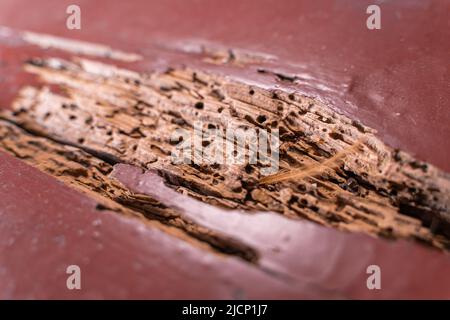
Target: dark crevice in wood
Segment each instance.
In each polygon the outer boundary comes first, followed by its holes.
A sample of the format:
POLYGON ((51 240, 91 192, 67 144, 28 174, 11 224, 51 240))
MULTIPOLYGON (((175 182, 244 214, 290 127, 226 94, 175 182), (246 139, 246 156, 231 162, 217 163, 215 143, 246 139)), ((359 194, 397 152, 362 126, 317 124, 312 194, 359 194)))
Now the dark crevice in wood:
POLYGON ((256 263, 258 256, 255 250, 248 246, 228 237, 217 234, 203 227, 182 218, 180 214, 147 196, 132 193, 107 175, 112 171, 112 164, 97 156, 98 152, 88 152, 71 144, 66 144, 60 140, 50 139, 44 135, 37 135, 32 132, 24 130, 10 121, 0 121, 0 149, 57 178, 77 189, 98 201, 96 209, 102 211, 114 211, 128 216, 143 217, 152 221, 152 225, 190 242, 198 242, 205 243, 218 253, 237 256, 251 263, 256 263), (165 224, 168 228, 155 224, 156 221, 165 224))

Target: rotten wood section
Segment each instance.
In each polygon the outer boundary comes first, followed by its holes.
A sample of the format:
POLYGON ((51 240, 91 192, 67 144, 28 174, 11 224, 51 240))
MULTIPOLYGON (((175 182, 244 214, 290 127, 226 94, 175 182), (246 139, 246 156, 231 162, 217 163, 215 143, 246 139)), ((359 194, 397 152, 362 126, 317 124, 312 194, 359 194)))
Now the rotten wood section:
MULTIPOLYGON (((136 219, 131 219, 108 210, 98 210, 98 202, 77 192, 47 175, 0 151, 0 179, 2 183, 2 196, 0 200, 0 266, 0 295, 1 299, 22 298, 61 299, 78 298, 97 299, 101 298, 206 299, 377 298, 444 298, 450 295, 450 280, 447 276, 450 260, 441 254, 404 241, 391 243, 356 234, 346 234, 298 220, 295 248, 288 238, 281 249, 290 253, 282 265, 296 271, 297 277, 288 281, 233 256, 217 254, 200 248, 136 219), (383 270, 383 290, 375 291, 366 289, 366 267, 371 264, 378 264, 383 270), (82 271, 82 290, 66 290, 66 267, 72 264, 78 264, 82 271)), ((284 218, 271 213, 272 222, 284 218)), ((151 185, 143 184, 141 188, 151 191, 151 185)), ((227 225, 226 217, 220 224, 227 225)), ((153 182, 161 178, 153 176, 153 182)), ((260 233, 265 230, 253 230, 260 233)))
POLYGON ((31 135, 11 123, 0 121, 1 149, 73 187, 96 201, 98 210, 107 210, 138 219, 144 224, 149 224, 194 245, 199 246, 205 250, 226 254, 233 254, 251 262, 256 260, 257 254, 254 249, 225 235, 218 234, 211 230, 191 222, 174 210, 153 198, 142 194, 133 193, 108 175, 113 171, 113 166, 76 147, 60 144, 52 140, 31 135))
POLYGON ((343 294, 328 291, 305 281, 292 285, 232 256, 218 255, 168 233, 152 224, 146 224, 136 219, 130 219, 108 210, 98 210, 98 202, 77 192, 47 175, 0 151, 0 175, 2 195, 0 199, 0 299, 174 299, 182 297, 188 299, 213 299, 313 298, 324 297, 335 298, 343 294), (66 267, 75 264, 81 268, 82 290, 68 290, 66 286, 66 267))
MULTIPOLYGON (((416 1, 402 0, 383 2, 380 6, 382 13, 382 30, 367 30, 367 8, 374 1, 296 0, 231 0, 221 3, 199 0, 194 3, 178 0, 134 0, 130 2, 116 2, 112 7, 109 0, 77 0, 83 12, 83 26, 81 30, 70 30, 65 27, 66 9, 72 2, 68 0, 39 0, 31 3, 27 0, 2 0, 0 4, 0 23, 8 27, 101 44, 123 52, 137 53, 143 57, 138 69, 142 71, 185 65, 200 66, 199 61, 205 58, 217 62, 230 61, 226 55, 218 53, 210 47, 222 48, 224 53, 242 50, 250 53, 252 63, 234 68, 222 65, 218 68, 203 64, 201 68, 219 70, 224 74, 274 87, 278 85, 323 99, 333 108, 376 129, 380 138, 389 145, 406 151, 450 173, 448 139, 450 135, 450 113, 446 111, 450 101, 450 71, 448 64, 450 29, 448 25, 449 1, 435 0, 416 1), (274 61, 270 65, 261 63, 268 58, 274 61)), ((26 46, 16 46, 16 50, 10 50, 2 43, 2 59, 22 57, 26 46)), ((2 79, 9 78, 13 71, 8 62, 2 79)), ((17 80, 7 82, 6 91, 17 84, 17 80)), ((0 104, 5 100, 2 93, 0 104)), ((238 61, 241 55, 234 54, 238 61)))
MULTIPOLYGON (((258 254, 250 248, 235 244, 181 221, 175 214, 150 198, 135 195, 107 177, 111 167, 118 163, 126 163, 157 171, 173 189, 212 205, 233 209, 277 212, 293 219, 303 218, 345 231, 354 231, 396 239, 400 238, 413 239, 444 250, 449 248, 449 208, 450 176, 429 164, 418 161, 406 153, 386 146, 374 134, 373 130, 331 110, 319 101, 291 92, 264 89, 219 76, 186 69, 170 70, 160 73, 143 74, 91 60, 77 58, 70 61, 56 58, 30 60, 25 67, 28 72, 38 75, 44 85, 40 87, 25 87, 13 104, 13 109, 2 116, 9 124, 2 129, 2 149, 72 184, 79 185, 96 197, 103 197, 117 205, 158 217, 170 225, 178 227, 224 252, 233 252, 253 262, 258 254), (279 132, 279 164, 281 173, 271 176, 262 174, 267 164, 260 162, 255 164, 203 163, 198 160, 204 150, 194 148, 190 164, 174 163, 171 152, 184 141, 173 141, 173 133, 180 129, 191 131, 199 119, 209 129, 219 132, 231 129, 279 132), (84 157, 69 160, 60 149, 67 146, 84 151, 84 157), (30 138, 45 142, 33 143, 30 138)), ((219 141, 210 135, 201 135, 201 147, 220 148, 219 141)), ((235 143, 226 139, 225 144, 235 143)))

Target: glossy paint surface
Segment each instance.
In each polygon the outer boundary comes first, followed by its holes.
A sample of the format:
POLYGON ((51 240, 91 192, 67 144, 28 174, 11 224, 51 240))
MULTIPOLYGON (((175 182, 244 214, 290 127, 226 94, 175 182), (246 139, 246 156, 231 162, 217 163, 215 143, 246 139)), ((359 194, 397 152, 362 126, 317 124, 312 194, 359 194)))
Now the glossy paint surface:
MULTIPOLYGON (((365 26, 369 1, 191 1, 77 1, 82 10, 82 30, 68 30, 65 26, 66 8, 72 1, 46 1, 1 0, 0 5, 0 25, 20 30, 28 30, 106 44, 119 49, 140 54, 145 58, 132 66, 140 71, 150 71, 176 65, 194 66, 213 72, 219 72, 265 86, 299 91, 321 99, 332 107, 378 130, 380 137, 389 144, 406 150, 450 172, 448 140, 450 136, 450 77, 449 60, 450 48, 449 1, 429 0, 382 2, 382 29, 370 31, 365 26), (244 66, 206 64, 200 44, 213 48, 238 49, 273 58, 268 61, 250 63, 244 66), (261 68, 298 77, 296 82, 283 81, 270 74, 257 72, 261 68)), ((291 281, 276 277, 240 259, 215 255, 139 222, 110 212, 97 210, 95 202, 34 169, 2 153, 0 160, 0 298, 351 298, 450 298, 449 257, 411 242, 392 242, 360 235, 342 233, 305 222, 291 222, 296 241, 282 244, 282 259, 275 253, 264 253, 269 264, 274 263, 297 280, 291 281), (82 269, 82 291, 69 291, 66 286, 66 266, 77 263, 82 269), (376 263, 383 269, 382 291, 367 290, 366 266, 376 263)), ((35 80, 21 70, 22 62, 33 56, 51 56, 55 52, 42 50, 21 41, 15 36, 0 34, 0 106, 6 109, 20 87, 35 80)), ((251 240, 256 246, 271 242, 262 235, 267 226, 247 223, 242 227, 247 236, 260 234, 251 240)), ((275 228, 287 223, 275 215, 270 222, 275 228)), ((129 184, 134 184, 146 178, 138 175, 129 184)), ((226 228, 228 220, 221 219, 221 226, 226 228)))

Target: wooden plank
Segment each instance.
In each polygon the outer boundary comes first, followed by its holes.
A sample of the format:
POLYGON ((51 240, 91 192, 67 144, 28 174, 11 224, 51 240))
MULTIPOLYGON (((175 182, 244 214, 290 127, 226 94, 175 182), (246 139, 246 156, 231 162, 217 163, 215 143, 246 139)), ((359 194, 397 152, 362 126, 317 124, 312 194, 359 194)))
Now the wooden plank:
MULTIPOLYGON (((133 79, 125 91, 129 94, 141 86, 143 72, 153 75, 154 92, 146 98, 165 100, 169 94, 190 105, 204 97, 195 88, 214 78, 239 107, 236 112, 255 117, 253 125, 276 120, 270 110, 278 99, 290 101, 290 93, 300 106, 307 100, 321 106, 317 111, 329 113, 353 127, 350 133, 328 135, 321 150, 300 146, 312 163, 323 163, 365 134, 392 157, 400 159, 397 168, 408 174, 409 188, 390 196, 369 192, 382 209, 363 213, 359 205, 346 213, 359 223, 353 224, 303 209, 299 211, 311 220, 342 229, 380 235, 389 227, 375 213, 397 218, 390 233, 396 238, 418 238, 440 248, 446 248, 446 226, 436 225, 430 217, 448 214, 447 178, 449 149, 445 147, 450 134, 445 106, 450 102, 448 63, 449 35, 446 14, 449 4, 437 0, 421 4, 404 1, 382 4, 382 30, 370 31, 365 27, 367 1, 349 2, 336 6, 334 1, 271 1, 219 3, 200 1, 194 5, 179 0, 120 3, 78 1, 82 9, 82 30, 65 29, 66 8, 70 1, 3 1, 0 5, 0 35, 1 107, 16 113, 1 123, 2 149, 50 175, 46 175, 1 152, 0 179, 3 192, 0 198, 0 298, 418 298, 449 298, 448 259, 445 254, 409 241, 390 241, 361 234, 343 233, 303 221, 290 220, 276 213, 258 213, 253 217, 238 211, 227 212, 195 201, 193 197, 217 206, 287 213, 292 194, 277 194, 276 205, 264 205, 262 190, 270 190, 273 185, 257 188, 252 202, 240 200, 231 183, 221 186, 227 196, 206 195, 191 185, 174 184, 185 172, 174 173, 174 167, 150 167, 131 152, 125 156, 103 149, 109 146, 107 141, 102 145, 89 130, 78 136, 81 127, 68 122, 60 127, 42 112, 52 100, 28 107, 18 105, 32 101, 18 94, 26 85, 43 97, 68 100, 70 110, 73 96, 84 97, 82 107, 89 105, 86 93, 111 105, 113 90, 104 92, 97 79, 119 80, 116 74, 92 76, 92 60, 126 70, 126 77, 133 79), (78 77, 66 77, 54 58, 91 64, 91 70, 82 74, 90 80, 93 90, 77 86, 78 77), (366 289, 366 267, 372 263, 382 267, 383 291, 366 289), (67 290, 65 268, 71 264, 81 265, 83 291, 67 290), (158 169, 180 194, 164 186, 159 176, 117 162, 130 162, 145 169, 158 169), (391 201, 403 197, 403 211, 416 212, 416 217, 385 213, 401 211, 399 202, 391 201), (183 86, 179 95, 174 88, 175 79, 183 86), (188 206, 203 208, 201 217, 188 206), (366 220, 374 219, 380 226, 373 228, 366 220), (285 230, 288 241, 280 240, 281 229, 285 230), (108 175, 115 165, 114 174, 124 185, 108 175), (415 154, 398 153, 391 146, 415 154), (161 185, 155 191, 147 185, 161 185), (92 42, 80 44, 70 39, 92 42), (16 123, 30 130, 24 132, 16 123), (62 37, 49 39, 48 34, 62 37)), ((124 113, 119 117, 109 117, 110 125, 130 137, 125 146, 139 138, 140 118, 124 113)), ((111 112, 126 108, 135 99, 123 96, 111 112)), ((214 90, 216 102, 202 105, 205 112, 213 105, 220 107, 223 92, 214 90)), ((172 114, 163 117, 177 118, 176 105, 165 102, 172 114)), ((383 184, 382 178, 370 173, 367 179, 383 184)), ((353 197, 350 184, 341 197, 353 197)), ((338 162, 345 163, 355 156, 351 152, 338 162)), ((279 185, 290 186, 296 181, 279 181, 279 185)), ((368 156, 377 156, 369 148, 363 147, 368 156)), ((323 172, 333 175, 340 165, 323 172)), ((163 118, 160 110, 149 119, 163 118)), ((307 184, 320 177, 313 174, 307 184)))

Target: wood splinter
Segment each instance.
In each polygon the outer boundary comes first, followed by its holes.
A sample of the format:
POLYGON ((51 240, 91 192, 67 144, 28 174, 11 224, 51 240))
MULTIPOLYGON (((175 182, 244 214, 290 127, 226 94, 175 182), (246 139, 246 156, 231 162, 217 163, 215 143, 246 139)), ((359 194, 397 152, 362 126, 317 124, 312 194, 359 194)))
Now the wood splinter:
POLYGON ((360 138, 353 144, 349 147, 337 153, 330 158, 320 163, 300 168, 284 170, 283 172, 277 173, 260 179, 259 183, 260 185, 267 184, 272 184, 296 178, 301 179, 308 176, 313 176, 319 174, 327 169, 334 169, 338 166, 340 161, 344 159, 347 155, 351 153, 356 152, 359 147, 363 145, 366 139, 364 138, 360 138))

